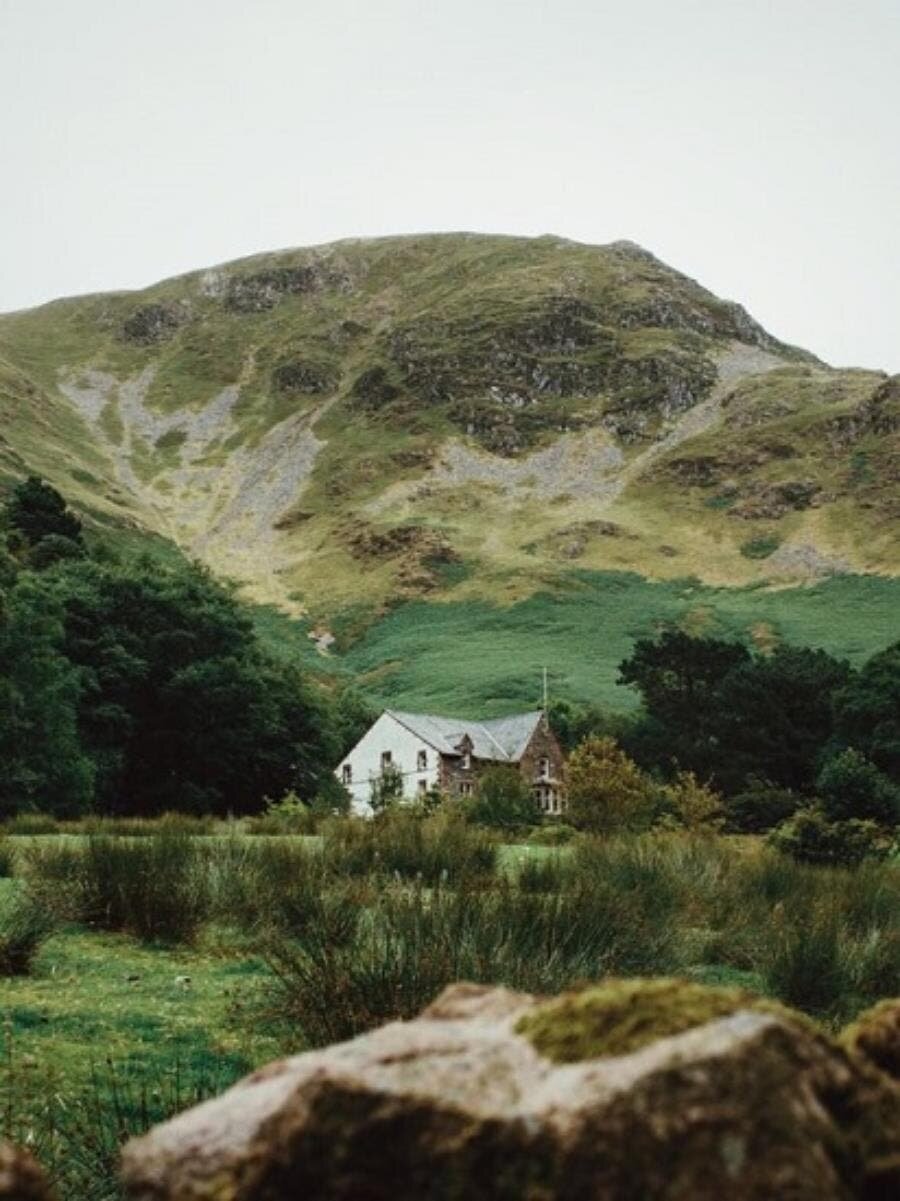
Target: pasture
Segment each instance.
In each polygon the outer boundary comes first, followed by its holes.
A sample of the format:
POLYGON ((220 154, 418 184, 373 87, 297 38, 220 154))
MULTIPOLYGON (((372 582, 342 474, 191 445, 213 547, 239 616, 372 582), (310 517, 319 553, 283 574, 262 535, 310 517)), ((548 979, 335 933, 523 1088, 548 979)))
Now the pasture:
POLYGON ((467 979, 549 993, 609 975, 676 975, 705 982, 739 983, 801 1009, 828 1028, 837 1028, 879 998, 895 993, 900 975, 900 868, 895 862, 870 864, 853 871, 799 866, 756 840, 666 833, 598 840, 580 837, 559 850, 525 843, 507 845, 449 813, 420 819, 399 813, 369 824, 337 819, 324 822, 317 837, 263 837, 217 827, 205 835, 152 823, 121 832, 15 835, 0 840, 0 861, 12 875, 0 881, 0 962, 11 937, 34 941, 0 985, 4 1053, 0 1073, 0 1130, 32 1145, 57 1176, 63 1199, 115 1199, 114 1165, 120 1139, 226 1085, 269 1058, 351 1036, 387 1020, 412 1016, 451 980, 467 979))

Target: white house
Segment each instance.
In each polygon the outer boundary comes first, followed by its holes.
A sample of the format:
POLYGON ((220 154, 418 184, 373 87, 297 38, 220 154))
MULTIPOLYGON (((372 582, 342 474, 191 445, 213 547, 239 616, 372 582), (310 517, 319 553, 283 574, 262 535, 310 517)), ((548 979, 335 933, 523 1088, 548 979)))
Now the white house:
POLYGON ((386 710, 336 768, 337 777, 350 793, 353 813, 362 816, 371 816, 372 785, 387 769, 397 769, 402 780, 404 800, 413 800, 436 788, 446 794, 464 796, 473 793, 479 774, 488 767, 500 765, 518 766, 546 813, 560 813, 563 807, 563 755, 542 710, 479 722, 450 717, 386 710))

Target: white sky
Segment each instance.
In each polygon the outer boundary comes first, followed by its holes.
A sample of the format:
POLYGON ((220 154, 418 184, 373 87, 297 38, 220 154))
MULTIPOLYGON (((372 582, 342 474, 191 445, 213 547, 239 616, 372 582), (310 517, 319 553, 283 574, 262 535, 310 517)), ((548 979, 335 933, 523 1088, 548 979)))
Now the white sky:
POLYGON ((258 251, 358 235, 460 229, 531 234, 550 232, 593 243, 628 237, 749 310, 777 335, 810 348, 833 363, 900 368, 900 0, 327 0, 0 0, 0 311, 66 294, 145 285, 165 276, 258 251))

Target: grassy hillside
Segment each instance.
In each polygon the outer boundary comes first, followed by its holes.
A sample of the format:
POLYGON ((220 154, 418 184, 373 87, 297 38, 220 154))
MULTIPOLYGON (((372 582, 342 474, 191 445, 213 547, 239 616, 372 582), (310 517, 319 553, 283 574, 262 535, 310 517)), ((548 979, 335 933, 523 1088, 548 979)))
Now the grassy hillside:
POLYGON ((763 587, 711 588, 693 580, 650 582, 630 573, 579 573, 568 576, 564 585, 503 608, 480 602, 434 604, 419 602, 404 605, 367 632, 347 653, 344 663, 358 673, 361 685, 374 701, 398 708, 450 711, 464 716, 491 715, 534 706, 540 699, 542 666, 547 666, 555 698, 597 702, 619 710, 637 704, 636 693, 616 684, 617 664, 627 656, 635 638, 651 636, 664 624, 677 624, 691 632, 744 640, 765 649, 781 640, 824 648, 857 664, 898 636, 899 585, 894 579, 842 576, 808 587, 776 590, 763 587))
POLYGON ((452 234, 349 242, 265 255, 169 280, 140 292, 88 296, 0 317, 0 484, 33 470, 53 481, 95 526, 128 543, 148 535, 241 582, 248 598, 267 605, 262 624, 273 641, 317 655, 306 634, 335 639, 350 668, 369 673, 378 696, 463 700, 464 676, 480 678, 478 704, 497 705, 528 690, 494 676, 498 630, 526 679, 547 659, 562 665, 580 694, 609 698, 613 666, 629 630, 681 612, 685 577, 703 582, 713 608, 750 628, 770 621, 806 641, 815 632, 806 622, 811 597, 860 594, 833 624, 837 650, 863 640, 870 585, 885 598, 900 564, 900 380, 876 371, 837 371, 772 337, 743 311, 628 242, 595 248, 551 237, 532 239, 452 234), (583 658, 598 629, 608 641, 599 677, 583 658), (447 646, 474 648, 456 685, 447 646), (389 663, 415 646, 415 662, 389 663), (276 611, 301 621, 287 627, 276 611))

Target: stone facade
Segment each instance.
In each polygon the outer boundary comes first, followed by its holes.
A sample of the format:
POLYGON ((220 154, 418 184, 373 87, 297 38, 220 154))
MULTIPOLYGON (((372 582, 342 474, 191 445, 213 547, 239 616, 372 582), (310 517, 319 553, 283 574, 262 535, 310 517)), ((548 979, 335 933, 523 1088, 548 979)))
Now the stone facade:
POLYGON ((460 745, 460 755, 440 755, 439 788, 448 796, 465 796, 474 794, 480 777, 488 770, 499 767, 516 767, 526 782, 534 791, 543 812, 550 814, 561 814, 565 809, 564 774, 564 758, 561 748, 546 719, 541 718, 518 762, 482 757, 473 754, 471 739, 464 738, 460 745))

